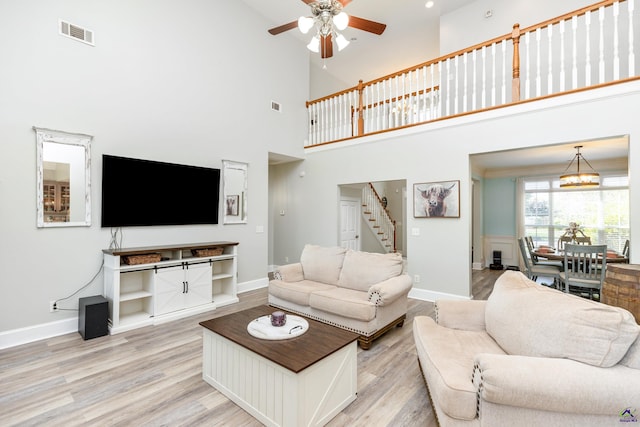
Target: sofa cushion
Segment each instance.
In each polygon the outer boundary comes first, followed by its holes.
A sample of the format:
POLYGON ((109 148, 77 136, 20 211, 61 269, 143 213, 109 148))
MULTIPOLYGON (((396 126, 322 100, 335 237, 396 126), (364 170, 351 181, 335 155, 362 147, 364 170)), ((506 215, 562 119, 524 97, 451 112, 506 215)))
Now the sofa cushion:
POLYGON ((485 312, 486 330, 507 353, 526 356, 567 358, 600 367, 610 367, 618 363, 638 336, 640 329, 629 311, 554 290, 538 284, 528 279, 521 272, 507 271, 501 275, 495 283, 493 291, 488 299, 485 312))
POLYGON ((357 291, 338 287, 330 290, 320 291, 312 293, 309 298, 309 305, 313 308, 345 317, 367 322, 376 318, 376 308, 374 304, 368 301, 368 296, 366 292, 357 291))
POLYGON ((438 325, 429 317, 417 315, 414 319, 413 331, 416 350, 427 381, 432 398, 449 417, 461 420, 472 420, 476 418, 477 400, 477 390, 473 383, 474 363, 474 357, 479 353, 506 354, 485 331, 469 331, 452 329, 438 325))
POLYGON ((336 285, 341 271, 345 254, 347 249, 340 247, 324 247, 307 244, 303 250, 300 261, 304 274, 305 279, 332 285, 336 285))
POLYGON ((349 250, 344 257, 344 261, 338 282, 338 286, 359 291, 368 291, 371 286, 378 283, 401 274, 403 267, 403 261, 400 253, 391 253, 385 254, 364 252, 349 250))
POLYGON ((619 363, 625 366, 636 369, 640 369, 640 335, 636 340, 630 347, 626 354, 619 363))
POLYGON ((268 291, 270 295, 273 295, 281 299, 295 303, 304 306, 309 306, 309 298, 312 292, 332 289, 336 289, 336 286, 319 283, 314 281, 304 280, 296 282, 287 282, 279 280, 270 280, 268 291))

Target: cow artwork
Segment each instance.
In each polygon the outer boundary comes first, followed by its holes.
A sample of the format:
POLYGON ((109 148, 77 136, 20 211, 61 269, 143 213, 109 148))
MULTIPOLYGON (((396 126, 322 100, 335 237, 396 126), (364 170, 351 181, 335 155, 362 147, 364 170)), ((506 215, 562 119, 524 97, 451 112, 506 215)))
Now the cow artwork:
POLYGON ((459 181, 449 181, 447 182, 440 182, 424 184, 414 184, 414 217, 459 217, 459 181))

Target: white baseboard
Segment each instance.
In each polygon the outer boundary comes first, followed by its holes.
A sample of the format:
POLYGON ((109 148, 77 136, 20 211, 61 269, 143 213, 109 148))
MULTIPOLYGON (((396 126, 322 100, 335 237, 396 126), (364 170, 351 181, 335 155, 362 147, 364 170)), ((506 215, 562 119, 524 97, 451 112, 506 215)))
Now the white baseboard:
POLYGON ((468 300, 472 298, 468 296, 467 297, 458 295, 439 292, 421 289, 412 288, 408 296, 410 298, 426 301, 433 302, 440 299, 455 300, 468 300))
POLYGON ((1 332, 0 333, 0 349, 3 349, 29 343, 40 340, 54 337, 78 331, 78 317, 73 317, 52 322, 1 332))
MULTIPOLYGON (((79 331, 78 330, 78 316, 74 317, 37 325, 1 332, 0 333, 0 349, 8 348, 41 340, 79 331)), ((246 292, 267 287, 268 285, 268 277, 259 279, 238 284, 238 293, 246 292)))
POLYGON ((268 287, 269 280, 266 276, 265 278, 258 279, 251 281, 240 283, 238 285, 238 293, 242 293, 259 289, 268 287))

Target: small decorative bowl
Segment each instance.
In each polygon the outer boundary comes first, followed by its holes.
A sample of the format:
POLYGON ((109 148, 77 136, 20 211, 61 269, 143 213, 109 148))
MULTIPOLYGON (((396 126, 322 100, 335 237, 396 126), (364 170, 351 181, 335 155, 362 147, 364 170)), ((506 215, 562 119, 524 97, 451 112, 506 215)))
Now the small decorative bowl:
POLYGON ((270 316, 271 324, 275 327, 280 327, 285 325, 286 323, 286 315, 284 312, 280 311, 274 311, 270 316))

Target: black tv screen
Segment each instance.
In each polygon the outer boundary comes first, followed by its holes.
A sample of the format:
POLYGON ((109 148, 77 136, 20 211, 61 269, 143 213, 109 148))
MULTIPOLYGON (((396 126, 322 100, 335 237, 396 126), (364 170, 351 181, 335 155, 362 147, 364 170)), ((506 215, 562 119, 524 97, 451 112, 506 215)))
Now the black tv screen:
POLYGON ((218 224, 220 180, 220 170, 216 169, 107 155, 103 155, 101 223, 101 227, 146 226, 163 225, 218 224))

